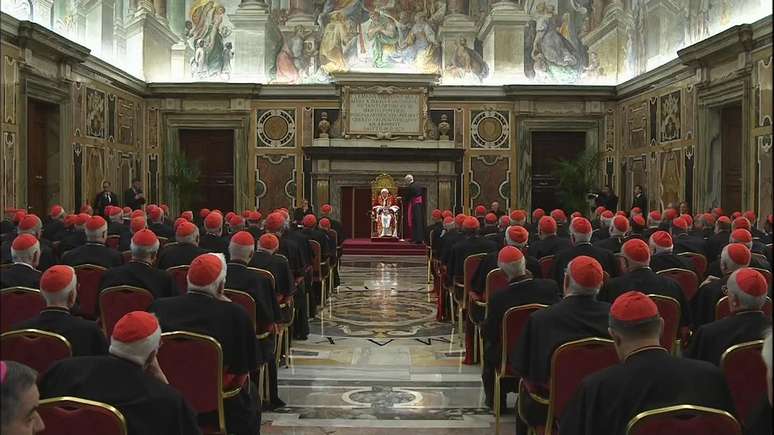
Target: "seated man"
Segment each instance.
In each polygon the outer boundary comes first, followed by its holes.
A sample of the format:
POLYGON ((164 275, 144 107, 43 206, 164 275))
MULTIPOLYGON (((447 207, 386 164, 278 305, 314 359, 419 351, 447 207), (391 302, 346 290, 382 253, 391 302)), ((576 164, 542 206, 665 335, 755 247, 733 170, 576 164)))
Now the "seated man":
MULTIPOLYGON (((224 295, 227 271, 224 255, 208 253, 198 257, 192 262, 188 275, 188 293, 177 297, 157 299, 148 310, 157 314, 163 331, 189 331, 213 337, 221 344, 223 357, 224 391, 232 390, 241 386, 240 392, 235 396, 224 401, 227 432, 239 435, 257 435, 260 425, 260 417, 257 413, 256 389, 252 385, 249 378, 249 373, 257 369, 255 330, 249 316, 242 307, 230 301, 224 295)), ((201 421, 208 423, 215 423, 217 417, 214 412, 199 416, 201 421)))
POLYGON ((762 311, 768 288, 767 282, 761 273, 751 268, 741 268, 732 273, 727 280, 727 294, 731 311, 733 315, 701 326, 692 337, 687 356, 691 358, 703 360, 720 366, 722 354, 730 347, 740 343, 763 339, 763 331, 771 326, 771 320, 762 311))
MULTIPOLYGON (((753 240, 752 235, 747 229, 736 229, 731 234, 729 242, 732 243, 739 243, 745 245, 753 254, 753 240)), ((751 258, 749 266, 754 268, 770 270, 772 268, 766 258, 751 255, 751 258)), ((707 274, 716 277, 721 277, 722 273, 720 269, 720 260, 716 260, 709 264, 707 274)))
MULTIPOLYGON (((29 234, 38 239, 40 252, 39 257, 39 262, 37 268, 42 271, 58 263, 58 259, 54 252, 50 242, 46 239, 41 239, 42 233, 42 222, 35 214, 27 214, 21 220, 18 225, 17 230, 19 235, 24 234, 29 234)), ((14 238, 10 238, 9 240, 4 242, 0 245, 0 249, 2 258, 2 263, 5 264, 12 262, 11 253, 11 246, 14 238)))
POLYGON ((132 258, 128 263, 118 267, 110 269, 103 275, 100 284, 100 290, 110 287, 121 285, 128 285, 143 288, 151 292, 155 298, 171 297, 177 295, 176 285, 172 276, 166 271, 156 269, 153 264, 159 249, 159 241, 153 232, 147 229, 142 229, 134 234, 131 243, 131 250, 132 258))
MULTIPOLYGON (((505 238, 506 246, 513 246, 520 250, 524 256, 527 270, 533 278, 541 278, 541 273, 538 261, 533 257, 525 254, 529 237, 528 231, 523 226, 510 226, 505 233, 505 238)), ((472 288, 476 293, 483 294, 486 290, 486 278, 490 272, 498 267, 498 259, 499 251, 492 251, 487 254, 480 264, 475 273, 472 280, 472 288)))
POLYGON ((158 269, 168 269, 175 266, 188 265, 197 257, 208 252, 204 249, 199 247, 199 230, 192 222, 184 221, 179 224, 175 231, 175 236, 176 244, 163 248, 159 254, 158 269))
MULTIPOLYGON (((81 246, 86 243, 85 226, 91 216, 85 213, 75 214, 72 220, 72 225, 63 234, 57 249, 60 255, 79 246, 81 246)), ((68 227, 66 222, 66 227, 68 227)))
POLYGON ((621 364, 603 370, 585 378, 566 409, 559 424, 561 435, 573 435, 624 434, 630 420, 641 412, 671 405, 686 404, 709 407, 724 410, 734 415, 734 405, 723 374, 717 367, 705 362, 671 356, 660 344, 660 337, 663 321, 654 302, 644 294, 637 292, 627 292, 619 297, 612 306, 610 314, 610 329, 621 364))
POLYGON ((694 330, 703 325, 715 321, 715 310, 718 302, 724 295, 724 287, 726 286, 728 278, 734 271, 749 266, 751 259, 751 254, 748 248, 742 244, 737 243, 727 245, 722 249, 720 259, 720 266, 722 277, 709 276, 700 286, 697 293, 691 301, 692 318, 693 322, 694 330))
POLYGON ((695 272, 695 267, 693 263, 690 259, 675 255, 673 251, 673 241, 671 235, 665 231, 657 231, 650 236, 649 244, 651 251, 651 260, 650 267, 655 272, 673 268, 678 268, 693 271, 695 272))
POLYGON ((167 239, 173 238, 175 234, 170 226, 164 222, 164 212, 162 208, 158 207, 154 207, 149 210, 149 215, 150 221, 148 228, 155 233, 159 237, 163 237, 167 239))
POLYGON ((46 302, 46 307, 36 316, 13 326, 13 330, 26 329, 37 329, 62 335, 69 342, 73 356, 101 355, 107 353, 107 343, 103 333, 96 322, 83 319, 72 315, 70 311, 75 304, 77 296, 77 277, 72 267, 64 265, 55 265, 43 273, 40 283, 41 293, 46 302))
POLYGON ((275 290, 277 294, 288 296, 294 292, 294 285, 292 272, 287 258, 277 252, 279 245, 279 239, 273 234, 264 234, 260 237, 257 249, 250 261, 248 266, 270 271, 274 277, 275 281, 275 290))
POLYGON ((626 265, 626 270, 624 274, 616 278, 610 279, 600 292, 599 297, 600 301, 612 302, 622 294, 628 291, 635 290, 650 294, 662 295, 675 299, 680 305, 680 326, 687 326, 691 324, 691 310, 680 286, 676 281, 657 274, 650 269, 650 249, 646 243, 639 239, 632 239, 623 244, 622 252, 626 265))
POLYGON ((395 197, 389 193, 387 188, 380 190, 380 194, 374 202, 372 208, 376 225, 376 237, 397 237, 397 224, 396 215, 399 210, 395 197))
POLYGON ((204 220, 204 225, 205 233, 200 239, 199 246, 209 252, 220 253, 224 255, 228 255, 228 244, 226 240, 223 236, 223 216, 218 212, 210 212, 204 220))
MULTIPOLYGON (((591 223, 586 219, 582 217, 577 217, 572 219, 569 230, 572 247, 561 251, 556 256, 556 260, 553 277, 558 284, 564 281, 564 275, 567 264, 573 259, 582 255, 591 257, 597 260, 605 271, 611 276, 616 276, 619 274, 618 265, 614 253, 609 250, 591 244, 591 240, 593 232, 591 223)), ((603 241, 611 239, 609 237, 603 241)))
POLYGON ((320 244, 321 252, 321 261, 324 262, 330 255, 330 241, 327 234, 323 231, 317 228, 317 220, 315 216, 311 214, 307 214, 302 220, 303 228, 301 231, 308 239, 316 241, 320 244))
POLYGON ((65 230, 64 221, 66 213, 63 207, 59 205, 53 205, 50 210, 48 222, 43 225, 43 232, 42 237, 52 242, 60 240, 65 230))
POLYGON ((468 256, 496 251, 496 243, 483 237, 478 233, 480 225, 477 219, 473 217, 467 217, 463 224, 463 230, 464 238, 456 243, 451 252, 448 263, 448 278, 450 282, 456 277, 462 278, 464 274, 464 263, 468 256))
POLYGON ((136 215, 131 218, 128 224, 129 230, 124 232, 120 237, 119 246, 119 250, 123 252, 129 250, 131 245, 131 240, 134 234, 143 229, 147 229, 147 221, 143 214, 142 210, 136 210, 138 211, 132 213, 136 215))
POLYGON ((683 216, 672 220, 670 229, 673 240, 675 253, 681 253, 688 252, 706 255, 707 249, 706 243, 703 238, 695 237, 692 236, 688 233, 689 225, 687 221, 683 216))
POLYGON ((719 258, 723 248, 729 243, 729 241, 732 229, 732 221, 726 216, 719 216, 715 223, 714 234, 709 237, 706 242, 706 246, 705 255, 709 264, 719 258))
POLYGON ((625 216, 617 215, 613 219, 609 231, 609 237, 594 243, 594 246, 603 249, 605 249, 613 253, 619 253, 624 242, 624 238, 628 232, 630 227, 629 221, 625 216))
MULTIPOLYGON (((534 313, 530 316, 520 336, 516 349, 511 355, 512 369, 522 377, 529 391, 547 398, 552 355, 554 351, 563 344, 575 340, 592 337, 610 338, 607 327, 610 304, 595 300, 603 281, 603 268, 594 258, 579 255, 568 264, 563 284, 564 299, 552 306, 534 313)), ((542 425, 546 422, 547 407, 532 399, 532 395, 520 393, 519 401, 520 412, 530 426, 542 425)), ((516 418, 517 434, 527 433, 521 418, 516 418)))
POLYGON ((129 435, 140 435, 197 434, 201 433, 194 413, 180 393, 170 386, 158 363, 157 356, 161 334, 157 319, 150 313, 135 311, 124 315, 116 324, 113 331, 108 355, 76 357, 59 361, 47 371, 40 382, 41 398, 72 396, 102 402, 116 407, 126 420, 129 435))
POLYGON ((106 246, 108 227, 106 221, 100 216, 91 216, 85 226, 86 243, 65 253, 62 258, 62 263, 71 266, 90 264, 101 266, 108 269, 114 267, 120 266, 123 262, 121 254, 116 250, 106 246))
POLYGON ((129 230, 128 226, 123 222, 123 212, 122 207, 110 206, 106 212, 107 212, 109 220, 108 223, 108 235, 115 235, 120 236, 128 232, 129 230))
POLYGON ((37 383, 38 373, 33 369, 25 365, 11 361, 0 361, 0 396, 2 400, 0 404, 0 415, 2 419, 0 423, 0 433, 11 435, 29 435, 43 431, 46 427, 37 410, 39 403, 39 394, 37 383))
POLYGON ((11 245, 11 257, 13 264, 4 268, 0 274, 0 288, 4 289, 18 286, 38 289, 41 275, 40 271, 36 269, 38 265, 40 257, 40 247, 39 240, 31 234, 21 234, 14 239, 11 245))
POLYGON ((594 230, 592 234, 591 243, 593 244, 610 237, 610 229, 612 225, 614 217, 615 216, 612 211, 608 210, 603 210, 599 215, 599 227, 594 230))
MULTIPOLYGON (((533 278, 527 273, 526 264, 526 258, 520 250, 512 246, 507 246, 500 250, 497 260, 498 266, 507 274, 509 281, 508 287, 497 292, 488 303, 490 308, 486 317, 483 333, 484 339, 484 367, 482 373, 482 379, 486 396, 486 404, 492 409, 494 401, 494 391, 495 369, 499 366, 501 359, 502 322, 504 315, 510 308, 530 304, 537 304, 550 305, 558 302, 560 290, 557 284, 551 280, 533 278)), ((502 385, 500 403, 503 408, 506 404, 505 397, 508 391, 515 391, 516 382, 511 382, 509 386, 502 385)), ((526 231, 522 227, 513 227, 526 231)))
POLYGON ((259 362, 268 364, 270 395, 270 404, 273 409, 285 406, 278 396, 277 372, 276 361, 274 352, 276 336, 276 325, 282 321, 276 294, 269 279, 248 267, 254 252, 255 241, 250 233, 246 231, 239 231, 232 236, 229 247, 230 257, 227 268, 226 288, 243 291, 251 295, 255 302, 255 311, 257 330, 258 334, 269 334, 257 341, 258 358, 259 362))
POLYGON ((530 247, 530 253, 539 260, 544 257, 557 254, 562 251, 570 247, 569 239, 565 238, 561 238, 557 236, 557 223, 551 216, 543 216, 538 223, 538 235, 539 239, 532 243, 530 247))

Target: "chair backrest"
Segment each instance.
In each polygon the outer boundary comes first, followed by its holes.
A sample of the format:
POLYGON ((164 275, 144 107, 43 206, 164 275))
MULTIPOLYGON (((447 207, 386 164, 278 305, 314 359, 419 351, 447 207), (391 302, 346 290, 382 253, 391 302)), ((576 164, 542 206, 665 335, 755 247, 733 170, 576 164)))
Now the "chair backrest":
POLYGON ((657 274, 673 280, 677 282, 683 292, 686 301, 691 301, 698 291, 699 283, 698 274, 686 269, 676 268, 672 268, 658 271, 657 274))
POLYGON ((321 247, 319 243, 315 240, 309 240, 309 244, 312 252, 312 258, 313 278, 315 282, 320 281, 321 277, 321 247))
POLYGON ((507 275, 501 268, 497 268, 490 271, 487 275, 485 285, 485 301, 487 302, 499 291, 503 290, 508 286, 509 280, 507 275))
POLYGON ((126 314, 133 311, 146 311, 153 302, 154 298, 151 292, 147 289, 125 285, 122 285, 103 289, 99 296, 100 320, 101 325, 106 337, 111 337, 113 328, 118 321, 126 314))
POLYGON ((752 410, 760 403, 760 399, 765 396, 767 392, 766 367, 761 355, 764 340, 758 340, 735 345, 726 350, 721 357, 721 366, 732 396, 737 414, 741 421, 746 421, 752 410))
POLYGON ((689 258, 692 263, 693 263, 695 272, 698 278, 703 280, 706 275, 708 267, 708 263, 707 259, 703 254, 688 252, 677 254, 679 256, 689 258))
POLYGON ((543 278, 549 278, 553 277, 555 267, 556 259, 554 255, 549 255, 539 259, 539 265, 541 272, 543 278))
POLYGON ((3 360, 9 360, 22 363, 36 370, 41 375, 47 371, 55 362, 72 356, 72 349, 67 339, 61 335, 46 331, 34 329, 24 329, 2 333, 0 337, 0 355, 3 360))
POLYGON ((510 360, 510 356, 516 348, 518 341, 530 315, 535 312, 546 307, 546 305, 538 304, 528 304, 509 308, 505 313, 502 320, 501 329, 501 346, 500 373, 515 377, 521 376, 512 372, 510 360))
POLYGON ((97 315, 97 306, 100 289, 99 287, 102 277, 106 271, 104 267, 92 264, 82 264, 74 267, 77 277, 77 289, 78 313, 82 316, 89 319, 96 319, 97 315))
POLYGON ((88 433, 104 435, 126 435, 128 431, 125 418, 121 412, 113 406, 104 403, 73 397, 66 396, 41 400, 38 407, 38 412, 47 427, 39 435, 78 435, 88 433))
POLYGON ((582 380, 587 376, 619 363, 619 359, 612 340, 594 337, 571 341, 561 345, 553 352, 551 365, 549 402, 545 433, 552 433, 554 419, 562 415, 568 403, 575 393, 582 380))
MULTIPOLYGON (((772 287, 772 273, 771 271, 767 269, 757 268, 752 268, 755 270, 759 272, 763 275, 767 282, 769 289, 773 288, 772 287)), ((759 255, 761 254, 757 254, 755 255, 759 255)), ((765 256, 764 259, 765 261, 765 256)))
POLYGON ((120 242, 120 235, 118 235, 112 234, 114 235, 109 235, 106 240, 106 245, 110 248, 115 250, 119 250, 120 242))
POLYGON ((39 314, 42 309, 46 307, 46 303, 39 290, 25 287, 13 287, 0 290, 0 333, 8 331, 13 326, 21 322, 32 318, 39 314))
POLYGON ((167 270, 172 276, 176 286, 177 290, 180 295, 186 294, 188 290, 187 276, 190 265, 181 265, 168 268, 167 270))
POLYGON ((487 254, 485 253, 476 254, 470 255, 466 257, 463 266, 463 272, 464 270, 463 278, 465 298, 467 301, 467 296, 470 291, 472 291, 472 281, 478 268, 483 260, 487 254))
POLYGON ((631 419, 628 425, 626 435, 650 435, 657 434, 670 435, 674 434, 687 435, 741 435, 741 428, 737 420, 729 413, 722 410, 692 405, 676 405, 642 412, 631 419))
POLYGON ((267 270, 253 267, 248 267, 248 269, 255 272, 259 274, 264 278, 269 280, 271 282, 272 290, 276 290, 276 282, 275 278, 271 272, 267 270))
POLYGON ((171 386, 180 391, 194 411, 198 413, 217 412, 220 433, 225 433, 225 419, 223 403, 223 360, 222 347, 217 340, 209 336, 183 331, 162 333, 161 339, 163 344, 158 350, 158 359, 160 366, 171 386))
MULTIPOLYGON (((727 296, 723 296, 717 303, 715 309, 715 320, 719 320, 727 317, 732 314, 729 300, 727 296)), ((762 309, 762 310, 767 317, 771 318, 772 314, 772 299, 767 295, 762 309)))
POLYGON ((225 289, 224 292, 227 297, 234 303, 241 306, 245 309, 251 320, 254 328, 257 332, 256 325, 256 303, 253 297, 249 294, 243 291, 232 289, 225 289))
POLYGON ((162 248, 168 243, 169 243, 169 239, 166 237, 159 236, 157 238, 159 242, 159 247, 162 248))
POLYGON ((657 307, 660 315, 664 321, 664 326, 661 334, 660 341, 661 345, 667 349, 671 353, 674 349, 680 327, 680 320, 681 310, 680 303, 674 298, 666 296, 653 294, 647 295, 653 300, 657 307))

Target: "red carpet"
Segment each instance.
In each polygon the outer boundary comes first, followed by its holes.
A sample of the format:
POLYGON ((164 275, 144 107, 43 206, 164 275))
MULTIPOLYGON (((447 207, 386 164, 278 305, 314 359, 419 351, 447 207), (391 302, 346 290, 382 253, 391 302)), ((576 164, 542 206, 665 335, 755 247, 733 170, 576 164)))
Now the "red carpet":
POLYGON ((371 239, 349 239, 343 242, 343 255, 392 255, 415 256, 422 256, 426 255, 426 246, 423 244, 416 244, 406 241, 371 241, 371 239))

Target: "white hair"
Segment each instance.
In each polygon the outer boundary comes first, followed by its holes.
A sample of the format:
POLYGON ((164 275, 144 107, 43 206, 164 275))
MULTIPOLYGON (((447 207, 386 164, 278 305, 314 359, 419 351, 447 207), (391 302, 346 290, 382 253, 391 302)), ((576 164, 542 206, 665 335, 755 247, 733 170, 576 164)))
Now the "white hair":
POLYGON ((198 245, 199 241, 199 232, 198 228, 194 226, 194 231, 190 235, 186 236, 182 236, 176 235, 175 238, 177 242, 181 243, 185 243, 194 245, 198 245))
POLYGON ((523 257, 521 260, 513 262, 505 263, 498 261, 498 267, 504 271, 510 280, 515 278, 526 274, 526 262, 523 257))
POLYGON ((35 259, 35 254, 40 254, 40 244, 39 242, 27 249, 23 250, 16 250, 11 247, 11 257, 13 262, 25 263, 33 266, 33 267, 38 265, 33 263, 35 259))
POLYGON ((71 293, 76 292, 77 296, 77 276, 73 272, 73 277, 71 281, 67 287, 57 292, 51 292, 41 291, 41 293, 46 302, 48 306, 57 305, 62 305, 67 303, 71 293))
POLYGON ((592 234, 591 232, 587 233, 576 232, 571 226, 570 228, 570 234, 575 244, 588 242, 591 240, 592 234))
POLYGON ((740 269, 736 270, 727 281, 727 289, 730 295, 731 293, 742 309, 749 310, 760 310, 766 300, 766 294, 759 296, 753 296, 741 290, 736 283, 735 278, 740 269))
POLYGON ((92 242, 100 242, 98 241, 104 242, 107 237, 107 225, 104 225, 98 229, 93 231, 86 228, 85 233, 87 241, 92 242))
POLYGON ((248 261, 253 251, 253 247, 241 245, 233 242, 230 242, 228 250, 230 255, 230 259, 237 260, 248 261))
POLYGON ((745 264, 737 264, 730 258, 728 253, 728 249, 730 245, 726 245, 723 249, 721 255, 720 261, 720 265, 721 271, 724 275, 730 272, 733 272, 741 268, 749 266, 749 261, 745 264))
POLYGON ((389 193, 389 190, 385 188, 381 189, 380 193, 389 193))
POLYGON ((654 254, 663 253, 669 253, 673 252, 674 246, 664 247, 660 246, 653 240, 652 235, 648 242, 652 253, 654 254))
POLYGON ((157 253, 159 249, 159 244, 158 240, 153 246, 144 246, 136 245, 133 240, 130 245, 130 249, 132 254, 132 259, 147 259, 151 257, 157 253))
MULTIPOLYGON (((202 286, 193 284, 190 280, 191 277, 187 277, 188 290, 196 290, 208 293, 212 295, 216 295, 221 286, 225 283, 227 272, 227 267, 225 257, 222 253, 209 253, 201 255, 215 255, 221 262, 221 271, 219 275, 211 284, 202 286)), ((190 275, 190 268, 188 274, 190 275)))
POLYGON ((413 175, 409 174, 408 173, 405 177, 405 180, 408 182, 413 182, 414 180, 414 179, 413 175))
POLYGON ((565 290, 565 295, 594 295, 598 293, 602 285, 595 287, 586 287, 582 286, 575 281, 572 276, 570 272, 570 268, 573 261, 568 264, 565 275, 567 282, 567 286, 565 290))
POLYGON ((153 351, 156 351, 159 347, 161 336, 161 330, 159 326, 151 335, 143 339, 132 342, 122 342, 111 337, 109 349, 110 354, 133 362, 143 367, 153 351))

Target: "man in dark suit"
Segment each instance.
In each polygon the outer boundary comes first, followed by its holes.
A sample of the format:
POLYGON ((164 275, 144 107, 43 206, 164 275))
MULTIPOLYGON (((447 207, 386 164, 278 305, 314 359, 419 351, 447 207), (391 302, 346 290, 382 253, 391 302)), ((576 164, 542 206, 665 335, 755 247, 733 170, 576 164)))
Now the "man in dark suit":
POLYGON ((564 280, 565 269, 572 259, 581 256, 587 256, 596 259, 602 267, 605 272, 612 277, 619 275, 618 265, 615 256, 611 251, 594 246, 590 242, 592 235, 592 227, 590 222, 586 219, 582 217, 575 217, 570 224, 570 239, 573 245, 572 247, 561 251, 556 255, 556 260, 553 277, 557 283, 562 283, 564 280))
POLYGON ((545 216, 539 220, 538 229, 538 233, 539 239, 530 245, 530 254, 534 255, 539 260, 544 257, 557 254, 561 251, 570 247, 570 243, 569 239, 557 237, 557 223, 551 216, 545 216))
MULTIPOLYGON (((208 253, 198 257, 192 262, 188 275, 188 291, 185 295, 155 300, 148 311, 157 314, 163 332, 182 330, 194 332, 212 337, 220 343, 222 350, 223 375, 227 380, 223 386, 224 391, 229 391, 241 386, 240 392, 233 397, 224 400, 226 425, 229 433, 241 435, 253 435, 259 433, 260 423, 260 414, 257 408, 256 387, 250 384, 249 373, 257 369, 257 361, 255 328, 248 313, 241 306, 230 301, 224 294, 227 275, 227 265, 223 254, 208 253)), ((198 417, 210 424, 217 421, 217 412, 211 412, 198 417)))
POLYGON ((726 216, 720 216, 716 221, 714 234, 707 240, 706 247, 706 251, 705 255, 707 258, 708 263, 716 260, 720 255, 724 247, 728 244, 731 232, 731 220, 726 216))
POLYGON ((149 210, 150 221, 147 227, 159 237, 162 237, 168 240, 175 238, 175 233, 170 225, 164 223, 164 211, 159 207, 154 207, 149 210))
POLYGON ((107 224, 101 216, 97 215, 90 218, 85 225, 85 231, 87 242, 83 245, 69 251, 63 256, 62 261, 65 265, 74 266, 89 264, 98 265, 108 269, 119 266, 123 263, 122 255, 116 250, 110 248, 105 245, 107 237, 107 224))
POLYGON ((594 246, 603 249, 605 249, 615 254, 620 253, 621 247, 623 245, 625 236, 629 230, 629 221, 625 216, 617 215, 613 219, 609 231, 610 237, 598 241, 594 243, 594 246))
POLYGON ((66 214, 64 209, 59 205, 55 205, 51 207, 49 215, 49 220, 44 224, 42 237, 52 242, 60 240, 65 230, 64 223, 65 216, 66 214))
MULTIPOLYGON (((510 308, 530 304, 552 305, 560 300, 560 289, 554 281, 546 279, 534 279, 527 273, 525 257, 520 250, 512 246, 505 246, 498 254, 498 266, 508 275, 509 283, 507 288, 498 290, 488 303, 490 308, 486 318, 483 332, 484 340, 484 365, 482 376, 487 406, 493 409, 495 369, 501 362, 501 353, 502 321, 505 314, 510 308)), ((505 397, 509 391, 515 391, 515 381, 509 386, 502 385, 500 403, 504 407, 506 402, 505 397)), ((526 231, 522 227, 514 227, 526 231)))
POLYGON ((0 274, 0 288, 19 287, 26 287, 35 289, 39 288, 41 273, 37 268, 40 256, 40 245, 38 239, 30 234, 21 234, 13 240, 11 247, 11 259, 13 264, 4 268, 0 274))
POLYGON ((672 220, 670 230, 672 235, 674 246, 674 251, 677 253, 681 253, 688 252, 706 255, 707 249, 707 245, 703 238, 693 237, 688 233, 689 225, 685 218, 681 217, 672 220))
POLYGON ((632 204, 632 208, 639 208, 645 213, 648 209, 648 204, 647 197, 643 191, 642 186, 638 184, 634 186, 634 196, 632 204))
MULTIPOLYGON (((515 349, 511 355, 512 369, 521 375, 529 390, 542 397, 548 397, 551 360, 555 350, 564 343, 584 338, 595 337, 609 338, 608 323, 610 304, 596 300, 596 295, 603 283, 603 268, 594 258, 581 256, 571 260, 563 283, 564 299, 556 304, 532 314, 523 328, 515 349)), ((547 407, 534 400, 530 394, 520 394, 520 409, 524 411, 525 422, 533 427, 546 422, 547 407)), ((526 433, 525 423, 520 417, 516 417, 517 434, 526 433)))
POLYGON ((691 324, 691 313, 690 308, 682 290, 677 282, 668 278, 658 275, 649 268, 651 257, 650 248, 643 240, 633 239, 626 242, 623 247, 622 253, 626 263, 626 273, 616 278, 611 279, 601 290, 598 297, 600 301, 612 302, 623 293, 633 290, 641 291, 647 294, 655 294, 670 297, 676 300, 680 305, 681 312, 680 321, 681 326, 687 326, 691 324))
POLYGON ((188 265, 198 256, 208 252, 199 246, 199 232, 197 226, 190 222, 185 221, 178 224, 175 234, 176 244, 162 248, 159 254, 158 268, 165 270, 175 266, 188 265))
POLYGON ((767 282, 761 273, 751 268, 742 268, 731 274, 727 281, 727 293, 731 310, 733 315, 701 326, 692 337, 690 347, 687 353, 688 357, 707 361, 720 366, 722 354, 730 347, 740 343, 763 339, 763 332, 771 326, 771 320, 763 313, 762 308, 765 301, 768 288, 767 282))
POLYGON ((663 270, 677 268, 693 271, 695 272, 694 264, 687 258, 675 255, 673 252, 673 243, 671 235, 665 231, 657 231, 650 236, 649 245, 651 252, 651 257, 650 268, 656 273, 663 270))
POLYGON ((157 255, 159 247, 159 241, 153 232, 147 229, 142 229, 134 234, 131 243, 132 260, 126 264, 109 270, 104 274, 100 283, 100 289, 121 285, 128 285, 143 288, 151 292, 155 299, 174 296, 178 294, 173 278, 168 272, 154 268, 153 263, 157 255))
POLYGON ((55 333, 61 335, 68 340, 72 351, 72 356, 101 355, 107 353, 107 343, 102 331, 95 322, 86 320, 72 315, 70 311, 75 304, 77 295, 77 279, 73 267, 62 265, 55 265, 48 269, 42 276, 40 283, 41 294, 46 302, 46 308, 36 316, 13 327, 14 330, 25 329, 36 329, 55 333))
MULTIPOLYGON (((17 228, 18 234, 29 234, 34 236, 39 241, 40 249, 40 253, 39 262, 37 268, 42 271, 59 262, 50 241, 41 238, 42 232, 42 222, 35 214, 27 214, 20 221, 17 228)), ((10 239, 0 244, 0 257, 3 264, 7 264, 11 262, 11 246, 14 239, 10 239)))
POLYGON ((110 205, 115 206, 119 206, 119 200, 117 195, 110 190, 111 186, 110 182, 106 180, 102 184, 102 191, 98 193, 95 197, 94 202, 94 212, 98 215, 104 216, 105 207, 110 205))
POLYGON ((145 202, 145 197, 142 188, 142 184, 140 179, 136 178, 132 180, 132 184, 130 188, 124 192, 124 205, 129 207, 133 210, 140 209, 145 202))
POLYGON ((559 435, 572 435, 624 434, 631 418, 644 411, 672 405, 685 404, 716 408, 734 414, 734 404, 722 371, 709 363, 673 356, 660 345, 660 335, 664 323, 654 302, 645 294, 632 291, 620 296, 611 307, 609 327, 621 363, 592 374, 584 379, 561 417, 559 435))
POLYGON ((226 240, 223 236, 223 216, 216 212, 210 212, 204 220, 204 224, 205 234, 200 237, 199 247, 208 250, 206 251, 228 255, 228 244, 226 240))
MULTIPOLYGON (((519 226, 511 226, 506 230, 505 241, 507 246, 513 246, 520 250, 523 254, 526 267, 532 278, 542 278, 540 267, 538 260, 527 253, 528 247, 529 234, 525 227, 519 226)), ((498 259, 499 251, 494 251, 488 253, 477 269, 474 275, 471 283, 473 291, 479 294, 483 294, 485 290, 487 276, 490 272, 498 267, 498 259)))

